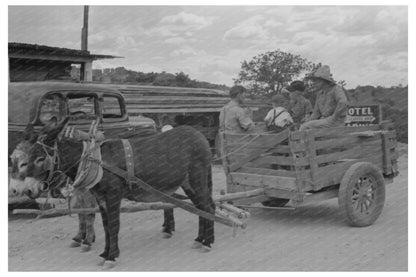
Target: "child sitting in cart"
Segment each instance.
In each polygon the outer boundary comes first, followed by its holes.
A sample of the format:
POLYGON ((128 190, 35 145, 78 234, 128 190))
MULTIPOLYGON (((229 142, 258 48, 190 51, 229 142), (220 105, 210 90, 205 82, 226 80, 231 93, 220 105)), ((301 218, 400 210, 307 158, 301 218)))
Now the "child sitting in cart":
POLYGON ((280 132, 289 127, 294 123, 292 118, 290 114, 287 109, 288 105, 288 100, 282 95, 276 95, 272 97, 273 109, 269 111, 264 119, 268 131, 280 132))

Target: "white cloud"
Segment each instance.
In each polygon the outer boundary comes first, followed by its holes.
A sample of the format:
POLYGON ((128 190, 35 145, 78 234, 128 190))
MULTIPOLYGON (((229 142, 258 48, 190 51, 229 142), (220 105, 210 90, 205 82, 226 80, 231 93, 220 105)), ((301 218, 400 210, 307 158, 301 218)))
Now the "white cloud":
POLYGON ((263 16, 258 16, 258 15, 239 23, 237 26, 233 27, 226 31, 223 37, 224 40, 231 40, 252 39, 263 39, 267 37, 267 32, 265 24, 261 22, 264 19, 263 16))
POLYGON ((170 55, 171 57, 188 56, 199 56, 206 55, 206 52, 203 50, 197 50, 189 46, 186 46, 186 45, 182 47, 171 52, 170 55))
POLYGON ((187 40, 181 37, 170 37, 172 38, 168 38, 163 41, 166 43, 177 45, 184 44, 187 40))
POLYGON ((198 30, 208 26, 212 24, 213 20, 213 18, 212 17, 208 17, 200 16, 193 14, 185 12, 180 12, 179 14, 171 15, 165 17, 160 20, 160 23, 171 25, 169 24, 180 26, 184 26, 191 29, 198 30))

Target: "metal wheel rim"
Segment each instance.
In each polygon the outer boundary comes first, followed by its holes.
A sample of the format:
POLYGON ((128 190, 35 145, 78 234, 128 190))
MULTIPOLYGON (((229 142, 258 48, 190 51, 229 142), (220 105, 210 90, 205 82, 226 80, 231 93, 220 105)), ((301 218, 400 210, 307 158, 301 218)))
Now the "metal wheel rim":
POLYGON ((365 175, 367 176, 362 176, 357 179, 353 187, 351 200, 354 211, 356 213, 363 216, 368 215, 373 211, 376 205, 377 189, 377 183, 375 178, 370 175, 365 175))

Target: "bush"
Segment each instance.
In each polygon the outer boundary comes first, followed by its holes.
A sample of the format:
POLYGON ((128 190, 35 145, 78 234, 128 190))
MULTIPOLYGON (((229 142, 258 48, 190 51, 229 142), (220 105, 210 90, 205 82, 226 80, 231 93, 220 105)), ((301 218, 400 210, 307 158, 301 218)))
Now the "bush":
POLYGON ((404 143, 408 143, 408 111, 406 110, 401 111, 396 109, 394 109, 388 106, 383 106, 382 109, 383 120, 389 120, 393 122, 397 135, 397 140, 400 142, 404 143))

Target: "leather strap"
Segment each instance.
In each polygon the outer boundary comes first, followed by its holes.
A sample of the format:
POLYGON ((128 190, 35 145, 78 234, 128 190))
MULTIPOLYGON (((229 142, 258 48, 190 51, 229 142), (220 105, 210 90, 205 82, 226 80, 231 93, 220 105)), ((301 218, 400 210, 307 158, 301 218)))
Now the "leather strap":
MULTIPOLYGON (((154 188, 145 182, 140 179, 135 177, 136 184, 142 189, 153 194, 154 195, 160 198, 160 200, 173 204, 187 211, 210 220, 216 221, 225 225, 233 227, 236 227, 235 223, 226 219, 207 212, 203 211, 188 203, 181 200, 177 199, 158 190, 154 188)), ((108 171, 123 178, 127 179, 128 172, 117 167, 110 165, 103 161, 102 166, 103 168, 108 171)))
POLYGON ((137 185, 136 179, 134 171, 134 162, 133 151, 130 143, 128 139, 121 139, 123 146, 125 154, 127 172, 127 176, 126 181, 128 182, 130 190, 132 190, 134 185, 137 185))

